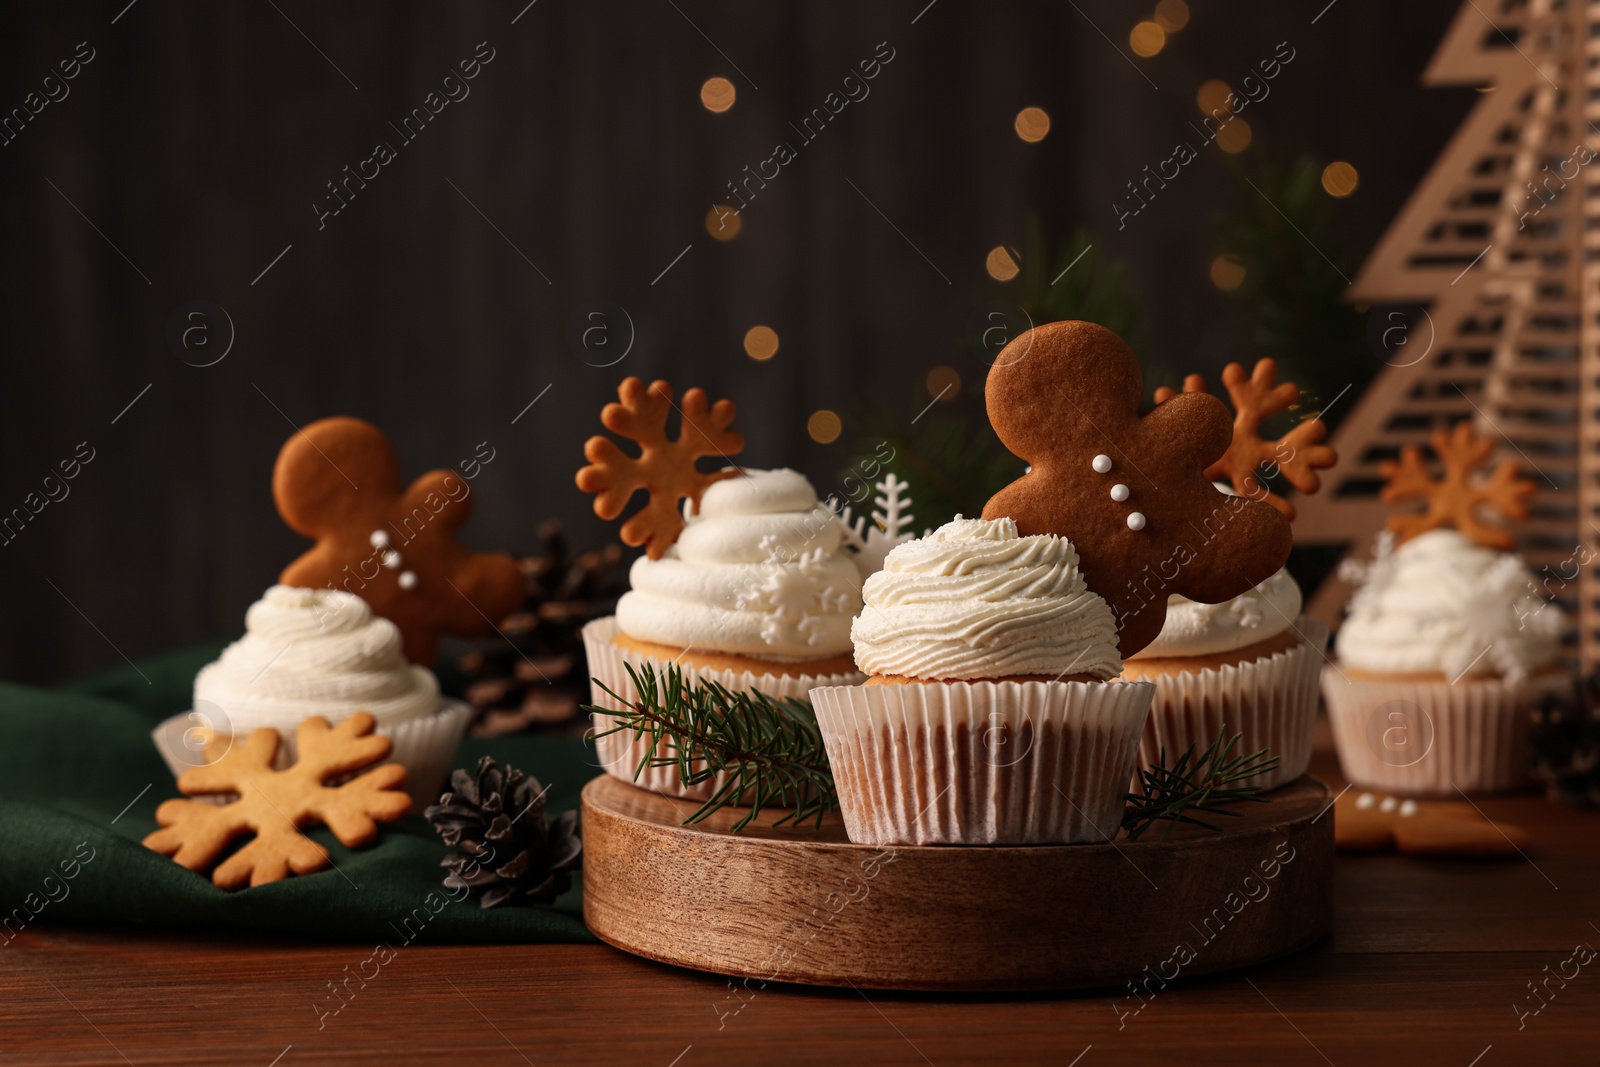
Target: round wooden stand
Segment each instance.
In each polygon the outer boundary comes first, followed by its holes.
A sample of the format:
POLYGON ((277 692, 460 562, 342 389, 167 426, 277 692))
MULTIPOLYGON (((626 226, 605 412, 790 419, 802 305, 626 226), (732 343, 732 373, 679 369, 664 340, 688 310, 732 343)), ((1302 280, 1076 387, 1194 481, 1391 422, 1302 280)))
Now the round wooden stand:
POLYGON ((1271 792, 1271 804, 1239 804, 1243 818, 1216 818, 1224 833, 1180 826, 1162 843, 1160 825, 1136 842, 1044 847, 880 847, 850 844, 835 814, 821 826, 771 828, 769 812, 737 836, 726 830, 737 816, 727 810, 692 828, 680 824, 698 805, 647 792, 603 775, 583 790, 584 917, 596 936, 625 951, 675 965, 749 979, 886 989, 1002 991, 1134 986, 1146 996, 1173 980, 1242 966, 1301 949, 1327 934, 1332 922, 1333 817, 1329 790, 1307 776, 1271 792))

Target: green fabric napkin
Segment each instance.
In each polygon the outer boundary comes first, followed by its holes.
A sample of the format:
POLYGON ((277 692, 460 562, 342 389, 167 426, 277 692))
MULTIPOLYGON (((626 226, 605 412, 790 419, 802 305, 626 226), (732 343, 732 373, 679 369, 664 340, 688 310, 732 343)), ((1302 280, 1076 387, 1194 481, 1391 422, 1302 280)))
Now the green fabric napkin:
MULTIPOLYGON (((178 795, 172 776, 151 742, 150 731, 158 722, 189 707, 194 674, 219 653, 221 645, 187 650, 51 691, 0 684, 0 948, 38 919, 74 918, 184 926, 230 926, 317 935, 399 948, 411 942, 592 942, 581 918, 581 893, 577 885, 552 906, 507 905, 487 910, 442 888, 444 847, 420 813, 381 827, 378 842, 360 850, 346 849, 323 827, 310 835, 329 850, 335 866, 323 872, 229 893, 139 844, 156 826, 153 812, 163 800, 178 795)), ((547 784, 550 814, 576 807, 581 788, 597 771, 593 750, 582 741, 560 738, 465 739, 454 766, 472 766, 485 753, 528 772, 547 784)))

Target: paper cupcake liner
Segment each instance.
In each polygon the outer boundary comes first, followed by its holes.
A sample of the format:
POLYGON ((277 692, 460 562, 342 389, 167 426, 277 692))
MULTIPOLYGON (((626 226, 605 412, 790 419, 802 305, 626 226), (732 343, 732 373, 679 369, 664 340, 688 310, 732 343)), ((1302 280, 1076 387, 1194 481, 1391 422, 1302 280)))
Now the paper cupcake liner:
POLYGON ((811 693, 834 775, 847 834, 855 844, 980 845, 1104 842, 1120 829, 1127 788, 1154 688, 1149 682, 977 682, 818 688, 811 693))
MULTIPOLYGON (((594 737, 598 756, 603 769, 614 777, 657 793, 699 801, 706 800, 726 784, 728 775, 720 774, 694 787, 682 787, 678 766, 644 767, 635 778, 635 771, 648 754, 661 759, 672 755, 665 740, 651 753, 649 741, 628 730, 594 737)), ((633 700, 637 694, 626 668, 649 664, 659 672, 672 663, 619 647, 612 640, 620 630, 613 615, 588 623, 582 631, 591 679, 592 704, 618 709, 618 702, 601 688, 601 682, 623 698, 633 700)), ((759 691, 773 697, 807 698, 813 687, 858 684, 866 677, 858 672, 789 676, 678 665, 687 684, 713 681, 734 692, 759 691)), ((616 727, 617 719, 595 714, 594 734, 616 727)))
POLYGON ((1499 679, 1422 682, 1352 679, 1330 666, 1322 671, 1322 688, 1344 777, 1359 787, 1413 796, 1454 796, 1458 790, 1469 793, 1513 790, 1531 782, 1527 741, 1532 704, 1548 689, 1571 684, 1562 671, 1514 685, 1499 679))
POLYGON ((1296 779, 1306 771, 1312 755, 1317 704, 1317 684, 1330 631, 1323 623, 1301 616, 1295 625, 1304 639, 1294 647, 1254 661, 1149 679, 1156 688, 1139 753, 1139 767, 1146 770, 1159 762, 1163 749, 1169 762, 1193 747, 1196 755, 1206 750, 1226 725, 1228 734, 1243 734, 1233 752, 1241 756, 1264 748, 1279 758, 1277 769, 1239 781, 1240 786, 1271 788, 1296 779))
MULTIPOLYGON (((453 764, 456 751, 472 715, 472 708, 462 701, 445 698, 434 714, 391 725, 378 724, 373 733, 391 738, 393 751, 382 763, 400 763, 406 770, 405 791, 413 798, 412 814, 420 814, 427 806, 437 803, 453 764)), ((152 740, 175 778, 188 768, 205 764, 202 743, 193 732, 208 726, 195 713, 187 712, 162 721, 152 732, 152 740)), ((283 770, 295 763, 297 748, 296 721, 277 726, 281 739, 274 767, 283 770)), ((232 796, 194 797, 225 804, 232 796)))

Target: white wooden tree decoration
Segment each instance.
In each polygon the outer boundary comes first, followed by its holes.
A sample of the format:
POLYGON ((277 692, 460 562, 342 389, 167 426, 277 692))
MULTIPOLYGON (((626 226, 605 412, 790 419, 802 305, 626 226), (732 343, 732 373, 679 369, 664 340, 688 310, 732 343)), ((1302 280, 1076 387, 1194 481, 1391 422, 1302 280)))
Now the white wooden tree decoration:
MULTIPOLYGON (((1396 459, 1403 444, 1425 444, 1432 430, 1474 419, 1480 432, 1498 437, 1538 486, 1527 521, 1516 527, 1516 546, 1535 572, 1542 596, 1553 596, 1577 623, 1577 652, 1584 670, 1600 664, 1600 583, 1590 562, 1600 555, 1600 265, 1600 127, 1600 6, 1529 0, 1466 0, 1423 76, 1424 85, 1471 85, 1482 95, 1366 262, 1349 291, 1358 306, 1420 305, 1426 312, 1407 327, 1402 316, 1374 323, 1374 334, 1390 329, 1388 363, 1332 436, 1341 461, 1321 495, 1299 499, 1296 542, 1346 545, 1363 555, 1390 509, 1378 500, 1380 462, 1396 459)), ((1313 597, 1309 612, 1331 622, 1350 589, 1335 577, 1313 597)))

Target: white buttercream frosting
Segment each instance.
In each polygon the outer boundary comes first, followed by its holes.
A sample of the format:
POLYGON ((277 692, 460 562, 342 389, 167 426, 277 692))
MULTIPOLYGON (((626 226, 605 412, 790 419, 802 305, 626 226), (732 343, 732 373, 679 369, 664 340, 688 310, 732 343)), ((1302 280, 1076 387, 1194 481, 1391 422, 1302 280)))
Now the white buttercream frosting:
POLYGON ((1340 661, 1353 668, 1380 673, 1442 672, 1447 678, 1501 675, 1515 679, 1556 661, 1564 622, 1560 609, 1538 597, 1533 575, 1516 555, 1475 545, 1454 529, 1429 531, 1394 548, 1392 533, 1380 534, 1377 550, 1348 606, 1348 616, 1337 634, 1336 647, 1340 661))
POLYGON ((246 613, 246 634, 197 674, 194 690, 195 707, 205 712, 207 703, 220 708, 234 733, 267 726, 289 730, 310 716, 322 716, 333 724, 359 711, 371 712, 379 725, 396 724, 434 713, 440 704, 437 682, 430 670, 406 662, 400 630, 390 621, 374 614, 364 599, 344 591, 279 586, 270 588, 246 613))
POLYGON ((810 481, 794 470, 750 471, 709 485, 677 541, 660 560, 638 559, 629 571, 632 589, 619 600, 616 617, 622 632, 636 639, 679 647, 740 654, 780 661, 798 661, 836 656, 850 650, 850 619, 861 607, 861 576, 850 556, 842 551, 844 529, 834 511, 819 502, 810 481))
POLYGON ((1158 637, 1142 650, 1128 658, 1132 660, 1207 655, 1230 652, 1281 634, 1292 625, 1302 606, 1302 593, 1286 570, 1281 570, 1247 592, 1219 604, 1203 604, 1178 594, 1169 595, 1165 624, 1158 637))
POLYGON ((1091 675, 1108 680, 1121 672, 1114 615, 1106 601, 1088 588, 1078 567, 1078 555, 1070 541, 1054 535, 1020 536, 1011 517, 986 520, 957 518, 928 536, 899 545, 887 555, 883 569, 869 578, 864 587, 865 608, 852 626, 857 665, 863 672, 931 680, 990 679, 1011 676, 1091 675))

